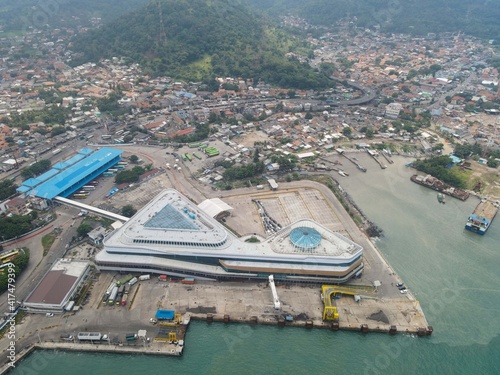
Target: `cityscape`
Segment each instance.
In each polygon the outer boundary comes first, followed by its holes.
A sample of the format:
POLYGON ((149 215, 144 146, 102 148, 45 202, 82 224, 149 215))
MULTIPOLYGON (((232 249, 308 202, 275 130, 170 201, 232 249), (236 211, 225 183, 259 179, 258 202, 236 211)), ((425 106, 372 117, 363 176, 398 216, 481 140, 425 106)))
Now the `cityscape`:
MULTIPOLYGON (((100 16, 56 27, 30 27, 22 33, 0 33, 0 231, 0 247, 3 319, 0 341, 4 355, 1 372, 23 373, 14 368, 53 350, 95 353, 145 354, 188 358, 200 324, 278 327, 326 328, 325 333, 366 334, 411 337, 425 345, 435 342, 450 323, 442 323, 429 295, 439 293, 416 269, 410 269, 391 245, 404 253, 404 242, 429 243, 420 260, 432 267, 446 258, 444 274, 471 261, 470 273, 484 264, 488 285, 467 303, 475 305, 495 292, 494 266, 499 260, 494 250, 499 231, 495 217, 500 206, 500 103, 498 41, 458 31, 415 33, 385 33, 379 25, 368 27, 355 17, 344 17, 328 26, 315 24, 303 16, 282 14, 276 27, 299 40, 283 57, 329 77, 329 85, 308 88, 277 84, 257 76, 218 75, 196 80, 169 74, 155 74, 151 68, 120 55, 79 64, 78 38, 105 26, 100 16), (463 242, 463 253, 448 255, 455 245, 438 244, 423 228, 425 221, 441 224, 458 241, 463 242), (469 249, 482 254, 476 261, 466 257, 469 249), (455 218, 460 224, 450 231, 455 218), (425 217, 417 214, 425 206, 425 217)), ((381 373, 383 366, 354 367, 364 373, 381 373)), ((471 274, 452 279, 462 287, 471 274)), ((414 372, 390 366, 389 373, 414 372)), ((460 303, 454 299, 446 307, 446 312, 460 303)))

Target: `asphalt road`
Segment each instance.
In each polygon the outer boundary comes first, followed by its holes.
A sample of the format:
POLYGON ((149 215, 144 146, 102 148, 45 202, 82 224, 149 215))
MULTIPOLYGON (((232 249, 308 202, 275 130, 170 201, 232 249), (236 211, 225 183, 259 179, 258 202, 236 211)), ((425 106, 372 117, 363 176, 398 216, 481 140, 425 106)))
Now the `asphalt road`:
MULTIPOLYGON (((47 226, 38 230, 36 233, 20 239, 4 248, 7 250, 19 247, 26 247, 30 249, 30 260, 28 266, 16 280, 15 287, 16 301, 23 301, 40 281, 52 265, 55 260, 62 257, 64 253, 66 244, 70 242, 71 238, 76 235, 76 227, 79 225, 72 225, 73 221, 72 217, 78 213, 78 210, 61 207, 57 208, 57 218, 47 226), (57 226, 62 231, 59 233, 48 254, 44 258, 41 240, 43 236, 53 231, 57 226)), ((0 311, 4 312, 8 312, 7 300, 0 300, 0 311)))

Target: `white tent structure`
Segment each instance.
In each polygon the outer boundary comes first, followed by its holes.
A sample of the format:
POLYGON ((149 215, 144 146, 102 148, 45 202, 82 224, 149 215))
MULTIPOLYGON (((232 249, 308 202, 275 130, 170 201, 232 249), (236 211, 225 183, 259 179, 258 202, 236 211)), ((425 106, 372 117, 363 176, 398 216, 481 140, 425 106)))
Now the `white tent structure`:
POLYGON ((206 199, 197 206, 202 210, 208 215, 214 218, 218 218, 224 216, 230 215, 233 211, 233 207, 229 206, 229 205, 218 198, 214 198, 210 199, 206 199))

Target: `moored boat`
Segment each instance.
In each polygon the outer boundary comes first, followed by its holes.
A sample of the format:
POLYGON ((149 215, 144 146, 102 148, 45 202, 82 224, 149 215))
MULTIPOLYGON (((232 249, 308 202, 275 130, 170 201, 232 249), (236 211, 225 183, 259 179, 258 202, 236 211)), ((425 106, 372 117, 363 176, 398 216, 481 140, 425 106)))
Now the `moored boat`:
POLYGON ((499 205, 498 201, 494 203, 486 199, 482 199, 480 203, 476 207, 473 213, 469 217, 466 223, 465 228, 466 229, 479 234, 484 235, 488 229, 492 222, 498 211, 499 205))

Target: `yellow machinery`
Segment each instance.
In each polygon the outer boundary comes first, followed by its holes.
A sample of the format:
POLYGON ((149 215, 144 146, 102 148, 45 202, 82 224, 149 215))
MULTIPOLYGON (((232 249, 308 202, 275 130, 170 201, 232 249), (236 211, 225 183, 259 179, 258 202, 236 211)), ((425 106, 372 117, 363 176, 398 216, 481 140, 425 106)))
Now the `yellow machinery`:
POLYGON ((323 315, 323 320, 335 320, 339 318, 339 315, 335 306, 326 306, 326 303, 325 305, 323 315))
POLYGON ((174 316, 174 322, 179 324, 182 323, 182 314, 176 313, 174 316))
POLYGON ((354 295, 365 294, 372 294, 376 292, 376 288, 369 286, 361 286, 363 285, 355 286, 347 286, 327 285, 323 285, 321 291, 321 295, 324 303, 323 320, 335 320, 339 318, 339 315, 336 306, 333 306, 332 299, 332 295, 334 296, 338 294, 354 295))
POLYGON ((169 332, 168 335, 168 340, 169 342, 173 342, 177 341, 176 336, 176 332, 169 332))

